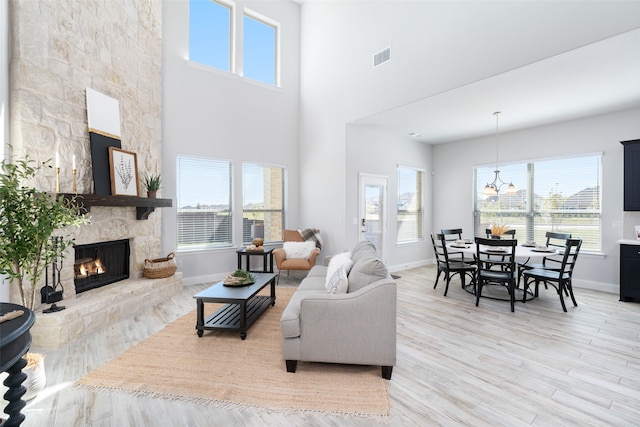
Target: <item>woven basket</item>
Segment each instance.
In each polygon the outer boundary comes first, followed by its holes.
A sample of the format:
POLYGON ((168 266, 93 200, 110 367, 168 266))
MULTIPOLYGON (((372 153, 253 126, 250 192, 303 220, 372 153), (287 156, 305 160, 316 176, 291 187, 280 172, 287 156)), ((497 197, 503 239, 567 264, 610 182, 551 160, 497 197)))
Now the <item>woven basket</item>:
POLYGON ((144 264, 144 268, 143 273, 144 277, 152 279, 163 278, 169 277, 173 275, 177 269, 177 264, 174 258, 175 257, 174 253, 170 253, 167 257, 163 258, 153 259, 145 259, 144 264))

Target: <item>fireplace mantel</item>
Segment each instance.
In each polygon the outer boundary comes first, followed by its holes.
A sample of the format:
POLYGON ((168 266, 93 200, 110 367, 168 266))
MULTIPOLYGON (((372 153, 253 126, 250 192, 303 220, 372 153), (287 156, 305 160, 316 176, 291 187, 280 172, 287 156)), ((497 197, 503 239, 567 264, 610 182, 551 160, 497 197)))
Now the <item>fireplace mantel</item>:
POLYGON ((136 218, 139 220, 146 220, 150 214, 154 211, 156 207, 172 207, 172 199, 152 198, 129 196, 119 196, 105 195, 87 194, 57 193, 68 199, 77 197, 78 202, 82 203, 84 209, 89 213, 91 206, 105 206, 128 207, 136 207, 136 218))

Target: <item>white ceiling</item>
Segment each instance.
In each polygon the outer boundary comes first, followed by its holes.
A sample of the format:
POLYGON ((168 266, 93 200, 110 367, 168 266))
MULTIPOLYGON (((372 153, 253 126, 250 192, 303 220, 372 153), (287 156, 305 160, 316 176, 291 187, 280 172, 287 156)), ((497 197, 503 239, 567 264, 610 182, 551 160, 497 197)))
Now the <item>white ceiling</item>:
POLYGON ((356 121, 355 124, 375 127, 407 138, 413 132, 421 135, 413 139, 430 144, 449 142, 487 135, 495 132, 495 118, 492 113, 500 110, 500 133, 611 112, 640 106, 640 28, 632 31, 483 80, 356 121))

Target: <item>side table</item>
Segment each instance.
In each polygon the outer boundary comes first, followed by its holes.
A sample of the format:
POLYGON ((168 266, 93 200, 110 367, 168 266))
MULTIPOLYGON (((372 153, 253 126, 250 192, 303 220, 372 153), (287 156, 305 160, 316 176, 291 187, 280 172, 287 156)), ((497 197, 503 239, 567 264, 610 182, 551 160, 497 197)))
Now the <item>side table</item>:
POLYGON ((0 303, 0 316, 15 310, 23 310, 24 314, 16 318, 0 323, 0 373, 5 371, 9 374, 3 384, 9 388, 4 396, 8 403, 3 411, 10 416, 2 425, 7 427, 18 426, 24 421, 25 417, 21 412, 26 404, 21 398, 27 392, 22 384, 26 377, 22 370, 28 364, 22 357, 29 349, 31 342, 30 330, 35 320, 35 315, 33 311, 19 305, 7 303, 0 303))
POLYGON ((273 260, 273 249, 266 249, 263 251, 247 251, 245 247, 236 251, 237 255, 237 268, 242 270, 242 258, 245 257, 246 259, 246 271, 269 273, 274 273, 273 260), (250 270, 250 260, 251 256, 259 256, 263 257, 263 270, 250 270))

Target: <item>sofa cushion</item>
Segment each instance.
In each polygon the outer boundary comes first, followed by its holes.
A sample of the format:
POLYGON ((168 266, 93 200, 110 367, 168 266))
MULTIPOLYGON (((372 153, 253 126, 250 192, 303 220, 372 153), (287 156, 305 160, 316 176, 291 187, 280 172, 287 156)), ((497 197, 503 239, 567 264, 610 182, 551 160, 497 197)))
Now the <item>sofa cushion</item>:
POLYGON ((327 266, 325 265, 317 265, 317 264, 313 266, 309 272, 306 277, 319 277, 326 278, 327 272, 327 266))
POLYGON ((342 293, 346 293, 348 289, 347 267, 352 262, 349 259, 349 263, 345 264, 335 271, 329 279, 327 283, 327 292, 331 294, 342 293))
POLYGON ((348 276, 348 293, 354 292, 380 279, 386 278, 389 274, 387 268, 381 260, 374 256, 368 255, 368 256, 358 259, 354 264, 348 276))
POLYGON ((325 276, 314 276, 310 277, 308 276, 304 278, 298 286, 298 291, 318 291, 324 293, 328 292, 327 291, 325 283, 325 276))
POLYGON ((286 254, 286 259, 308 259, 311 253, 316 247, 313 241, 307 242, 283 242, 283 248, 286 254))
POLYGON ((355 264, 361 257, 368 255, 375 255, 376 250, 374 245, 370 242, 365 240, 360 242, 355 245, 351 252, 351 258, 355 264))

